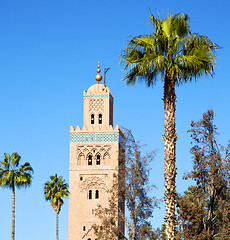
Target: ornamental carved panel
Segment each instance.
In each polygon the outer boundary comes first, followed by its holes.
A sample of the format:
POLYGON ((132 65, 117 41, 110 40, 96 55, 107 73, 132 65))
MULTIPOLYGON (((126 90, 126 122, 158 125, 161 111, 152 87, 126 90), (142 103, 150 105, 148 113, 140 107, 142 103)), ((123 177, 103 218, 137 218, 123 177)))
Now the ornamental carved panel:
POLYGON ((90 99, 89 102, 89 111, 95 111, 95 112, 99 111, 99 110, 103 112, 104 110, 104 99, 98 98, 100 99, 90 99))
POLYGON ((92 188, 96 187, 104 190, 107 191, 107 187, 105 182, 99 177, 94 176, 92 177, 86 178, 80 185, 80 191, 87 190, 90 188, 92 188))

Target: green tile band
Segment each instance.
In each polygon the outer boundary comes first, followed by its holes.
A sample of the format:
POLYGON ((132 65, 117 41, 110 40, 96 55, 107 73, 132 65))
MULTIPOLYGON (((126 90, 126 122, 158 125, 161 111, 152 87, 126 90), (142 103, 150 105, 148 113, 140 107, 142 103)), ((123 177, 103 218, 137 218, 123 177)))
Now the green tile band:
POLYGON ((122 136, 118 133, 70 133, 70 142, 73 143, 89 143, 106 142, 119 142, 122 146, 123 144, 123 140, 122 136))
POLYGON ((89 95, 84 95, 83 98, 110 98, 113 102, 113 99, 111 95, 109 94, 93 94, 89 95))

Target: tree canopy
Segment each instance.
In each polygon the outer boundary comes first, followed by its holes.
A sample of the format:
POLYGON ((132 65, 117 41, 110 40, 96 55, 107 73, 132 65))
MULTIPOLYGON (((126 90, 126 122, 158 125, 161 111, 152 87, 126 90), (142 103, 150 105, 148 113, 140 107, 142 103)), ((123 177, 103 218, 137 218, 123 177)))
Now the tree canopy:
POLYGON ((165 77, 169 73, 173 79, 174 78, 176 84, 180 84, 184 82, 193 80, 205 75, 214 75, 215 56, 214 54, 219 45, 212 42, 208 37, 200 35, 197 33, 192 33, 188 23, 189 17, 187 14, 181 13, 180 14, 170 15, 166 19, 160 18, 162 17, 157 18, 152 15, 149 18, 154 27, 155 31, 151 34, 141 35, 132 38, 128 43, 126 48, 121 55, 121 62, 127 72, 124 78, 127 84, 135 84, 136 80, 145 81, 148 86, 153 85, 160 75, 163 81, 165 77))
POLYGON ((229 188, 230 160, 230 143, 225 147, 220 145, 217 138, 218 134, 216 125, 214 123, 214 113, 212 110, 208 110, 203 116, 201 120, 196 122, 192 121, 191 124, 191 128, 188 132, 191 134, 192 142, 191 152, 193 160, 193 170, 187 173, 183 178, 194 180, 195 185, 190 186, 183 196, 179 197, 178 205, 179 221, 181 229, 182 239, 200 240, 229 239, 230 231, 230 192, 229 188))

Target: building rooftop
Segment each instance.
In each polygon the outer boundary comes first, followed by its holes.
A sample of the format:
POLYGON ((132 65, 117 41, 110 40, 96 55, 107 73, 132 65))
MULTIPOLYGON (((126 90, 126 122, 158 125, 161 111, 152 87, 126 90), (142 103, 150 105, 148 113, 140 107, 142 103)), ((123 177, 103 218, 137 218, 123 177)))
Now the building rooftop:
POLYGON ((108 94, 110 93, 111 95, 110 89, 106 86, 102 84, 95 84, 91 86, 90 86, 87 92, 84 93, 87 94, 108 94))

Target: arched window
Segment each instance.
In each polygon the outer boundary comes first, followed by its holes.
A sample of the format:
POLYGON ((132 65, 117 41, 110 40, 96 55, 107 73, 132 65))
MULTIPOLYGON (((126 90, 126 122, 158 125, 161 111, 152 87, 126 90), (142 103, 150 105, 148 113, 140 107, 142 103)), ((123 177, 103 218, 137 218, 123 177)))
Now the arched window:
POLYGON ((92 199, 92 190, 89 190, 89 196, 88 194, 89 199, 92 199))
POLYGON ((84 225, 83 227, 83 231, 87 230, 86 229, 84 225))
POLYGON ((96 165, 100 165, 100 155, 97 155, 96 164, 96 165))
POLYGON ((80 181, 84 180, 83 179, 82 175, 80 178, 80 181))
POLYGON ((94 114, 91 114, 91 124, 94 124, 94 114))
POLYGON ((98 123, 101 124, 102 124, 102 114, 99 114, 98 123))
POLYGON ((99 199, 99 190, 96 190, 95 193, 95 199, 99 199))
POLYGON ((88 238, 88 240, 91 240, 91 238, 88 238))
POLYGON ((92 155, 88 155, 88 165, 92 165, 92 155))

